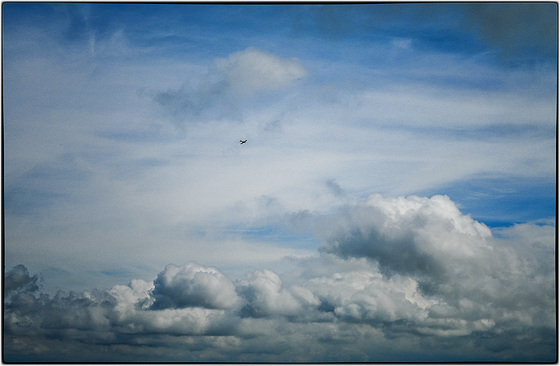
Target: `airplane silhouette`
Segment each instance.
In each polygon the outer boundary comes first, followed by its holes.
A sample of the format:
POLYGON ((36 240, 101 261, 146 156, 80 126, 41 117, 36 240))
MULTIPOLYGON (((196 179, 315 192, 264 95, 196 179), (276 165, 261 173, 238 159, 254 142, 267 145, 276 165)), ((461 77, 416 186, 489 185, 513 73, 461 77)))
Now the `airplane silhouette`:
POLYGON ((240 144, 243 144, 247 142, 247 140, 240 140, 240 144))

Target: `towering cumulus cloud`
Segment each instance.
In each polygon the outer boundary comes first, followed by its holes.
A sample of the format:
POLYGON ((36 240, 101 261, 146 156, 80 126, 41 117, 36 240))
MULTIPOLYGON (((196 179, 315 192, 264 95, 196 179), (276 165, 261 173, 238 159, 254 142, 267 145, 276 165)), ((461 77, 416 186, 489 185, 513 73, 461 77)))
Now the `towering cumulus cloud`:
POLYGON ((488 242, 492 237, 490 229, 467 216, 462 215, 453 202, 444 196, 435 196, 431 198, 413 197, 384 198, 375 194, 366 202, 355 207, 346 209, 342 216, 337 218, 338 222, 328 224, 333 232, 329 234, 328 243, 322 250, 346 258, 351 257, 366 258, 377 263, 382 273, 388 276, 401 274, 420 279, 426 283, 435 285, 441 281, 460 264, 475 257, 482 258, 490 254, 488 242))
MULTIPOLYGON (((553 228, 530 226, 540 232, 548 231, 548 239, 544 241, 536 236, 526 238, 524 243, 494 238, 489 228, 468 216, 462 215, 453 202, 446 196, 397 198, 385 198, 375 194, 364 203, 348 208, 339 216, 328 221, 328 242, 322 250, 342 258, 361 258, 379 268, 379 276, 360 276, 358 280, 349 281, 358 291, 349 294, 336 310, 347 316, 364 320, 378 321, 383 318, 374 314, 384 312, 388 320, 407 319, 416 333, 451 336, 479 334, 506 335, 513 319, 518 326, 553 327, 554 323, 554 251, 553 228), (399 314, 399 309, 407 309, 394 301, 400 297, 394 294, 396 288, 408 306, 415 305, 415 311, 399 314), (549 275, 541 276, 544 267, 549 275), (355 283, 366 283, 357 288, 355 283), (542 313, 544 307, 549 310, 542 313)), ((516 226, 512 231, 526 230, 516 226)), ((393 333, 399 327, 386 329, 393 333)))
POLYGON ((31 276, 25 266, 18 265, 6 273, 5 350, 6 360, 141 360, 145 359, 195 361, 384 361, 427 360, 461 361, 502 360, 551 361, 555 353, 554 227, 546 224, 525 224, 497 230, 495 234, 486 226, 461 213, 447 196, 421 197, 385 197, 374 195, 366 200, 344 208, 329 216, 315 217, 314 229, 324 242, 319 255, 299 260, 299 271, 282 275, 266 269, 251 271, 243 279, 231 280, 218 269, 189 262, 183 266, 169 265, 151 282, 135 279, 127 285, 116 285, 108 291, 94 290, 81 293, 57 293, 53 298, 40 292, 37 276, 31 276), (64 352, 54 345, 65 344, 64 352))

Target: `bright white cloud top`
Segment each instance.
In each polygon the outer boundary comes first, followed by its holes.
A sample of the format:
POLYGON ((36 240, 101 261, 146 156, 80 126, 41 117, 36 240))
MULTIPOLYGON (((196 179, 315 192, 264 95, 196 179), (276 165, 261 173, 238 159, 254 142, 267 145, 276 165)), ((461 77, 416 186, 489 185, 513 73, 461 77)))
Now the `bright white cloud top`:
POLYGON ((421 361, 554 361, 556 357, 555 279, 557 40, 556 4, 429 4, 216 6, 173 4, 3 4, 5 283, 5 361, 232 361, 236 362, 421 361))

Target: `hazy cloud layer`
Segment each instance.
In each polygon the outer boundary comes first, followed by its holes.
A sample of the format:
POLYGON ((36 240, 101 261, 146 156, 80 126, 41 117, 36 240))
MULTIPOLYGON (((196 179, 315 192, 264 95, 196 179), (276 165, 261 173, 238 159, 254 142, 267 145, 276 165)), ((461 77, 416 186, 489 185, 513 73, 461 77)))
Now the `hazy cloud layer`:
POLYGON ((174 343, 168 345, 168 360, 251 361, 325 361, 338 359, 327 351, 329 344, 336 344, 350 360, 360 355, 362 361, 390 360, 401 361, 416 355, 430 361, 473 360, 471 352, 476 352, 476 360, 506 360, 544 361, 553 359, 555 346, 554 227, 541 224, 525 224, 503 229, 495 236, 488 227, 461 213, 448 197, 385 197, 374 195, 364 201, 347 207, 328 217, 315 217, 313 226, 326 241, 321 255, 300 260, 297 271, 282 276, 268 269, 252 271, 242 279, 230 280, 217 269, 190 262, 182 266, 168 265, 152 282, 133 280, 127 285, 115 285, 109 290, 96 290, 79 293, 57 293, 53 298, 38 291, 37 276, 31 276, 23 264, 6 272, 6 355, 8 360, 81 360, 78 348, 99 349, 100 355, 89 360, 102 360, 115 352, 119 344, 127 347, 117 357, 140 362, 146 347, 162 348, 162 337, 174 336, 177 342, 188 344, 188 352, 174 343), (54 337, 70 344, 66 354, 49 348, 54 337), (376 354, 377 348, 361 342, 364 336, 386 348, 383 354, 376 354), (268 339, 274 333, 281 347, 272 349, 268 339), (308 353, 300 347, 301 336, 315 352, 308 353), (529 339, 533 347, 521 347, 529 339))

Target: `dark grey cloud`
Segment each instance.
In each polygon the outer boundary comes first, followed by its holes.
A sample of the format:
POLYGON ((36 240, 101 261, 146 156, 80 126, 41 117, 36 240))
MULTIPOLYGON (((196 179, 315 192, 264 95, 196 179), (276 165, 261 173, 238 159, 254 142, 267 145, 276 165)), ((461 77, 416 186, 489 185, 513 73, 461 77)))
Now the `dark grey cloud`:
POLYGON ((338 197, 343 197, 345 196, 345 192, 344 191, 338 183, 333 179, 328 179, 325 184, 331 193, 338 197))
POLYGON ((400 273, 409 275, 426 276, 433 278, 440 277, 443 273, 442 266, 432 257, 423 251, 415 244, 414 237, 409 234, 394 238, 385 236, 376 229, 372 229, 364 233, 360 230, 355 228, 342 237, 333 239, 328 247, 323 250, 336 254, 344 258, 355 257, 359 258, 364 257, 378 262, 383 273, 390 276, 394 273, 400 273))
POLYGON ((315 217, 309 213, 305 215, 325 243, 320 256, 299 260, 299 270, 281 275, 266 269, 249 272, 243 279, 231 280, 218 269, 191 262, 181 266, 169 265, 152 281, 134 280, 127 285, 115 285, 109 290, 91 290, 78 293, 60 291, 53 296, 42 293, 38 285, 38 276, 30 274, 25 266, 19 264, 5 274, 5 359, 9 361, 107 360, 301 362, 354 361, 553 361, 555 356, 555 301, 554 226, 540 223, 518 225, 497 230, 498 237, 484 225, 461 213, 448 197, 384 197, 376 195, 327 216, 315 217))
POLYGON ((502 57, 507 58, 515 57, 521 61, 531 60, 537 57, 554 58, 557 54, 558 10, 556 3, 543 3, 529 2, 527 3, 475 3, 467 4, 466 21, 490 46, 498 48, 502 57))
POLYGON ((16 291, 34 292, 39 290, 38 282, 39 278, 35 275, 31 277, 28 270, 24 265, 21 264, 14 267, 9 271, 5 274, 4 283, 4 288, 6 295, 16 291))

